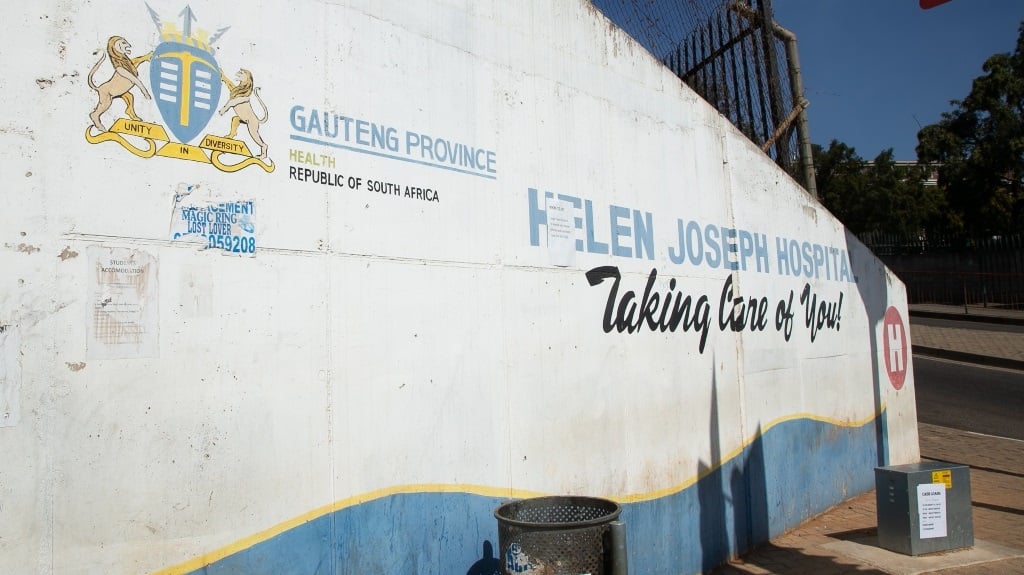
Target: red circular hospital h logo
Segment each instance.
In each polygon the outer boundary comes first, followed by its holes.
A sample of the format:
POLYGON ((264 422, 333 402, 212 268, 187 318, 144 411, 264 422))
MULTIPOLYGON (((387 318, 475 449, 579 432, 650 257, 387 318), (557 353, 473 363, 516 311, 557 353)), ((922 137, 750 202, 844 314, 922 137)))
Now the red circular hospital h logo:
POLYGON ((885 367, 892 386, 898 391, 904 386, 909 361, 907 339, 905 326, 898 310, 891 305, 887 310, 884 317, 882 337, 885 367))

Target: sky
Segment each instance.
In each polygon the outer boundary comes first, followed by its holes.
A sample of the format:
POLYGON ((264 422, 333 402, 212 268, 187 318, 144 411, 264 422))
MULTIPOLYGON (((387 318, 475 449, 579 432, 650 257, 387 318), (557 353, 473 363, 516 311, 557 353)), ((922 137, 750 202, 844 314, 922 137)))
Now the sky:
POLYGON ((1024 15, 1024 0, 955 0, 927 10, 919 8, 919 0, 772 0, 776 22, 796 34, 806 97, 810 103, 807 114, 813 143, 826 147, 833 138, 851 146, 864 159, 874 159, 882 150, 893 148, 896 160, 915 160, 916 135, 920 127, 940 121, 942 113, 953 109, 949 101, 963 99, 969 93, 973 79, 984 74, 981 66, 991 54, 1013 52, 1024 15))

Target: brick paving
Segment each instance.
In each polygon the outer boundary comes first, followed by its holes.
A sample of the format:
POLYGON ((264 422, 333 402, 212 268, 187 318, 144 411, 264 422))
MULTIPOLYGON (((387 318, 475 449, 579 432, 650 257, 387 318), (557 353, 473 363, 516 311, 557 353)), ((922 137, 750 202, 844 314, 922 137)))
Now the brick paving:
MULTIPOLYGON (((975 538, 1024 551, 1024 442, 975 434, 926 424, 919 424, 920 442, 922 459, 934 459, 970 465, 975 538)), ((935 571, 942 575, 997 574, 1024 574, 1024 558, 1016 558, 980 565, 935 571)))
MULTIPOLYGON (((877 533, 875 492, 871 491, 848 500, 765 545, 712 571, 718 575, 820 575, 918 573, 933 575, 1024 575, 1024 557, 995 560, 965 566, 929 568, 907 571, 900 566, 886 564, 885 553, 872 555, 872 561, 852 557, 839 542, 855 542, 867 545, 877 533)), ((922 460, 936 460, 969 465, 970 469, 975 540, 1017 550, 1017 554, 1024 554, 1024 441, 988 436, 923 423, 918 425, 922 460)), ((915 325, 911 322, 912 344, 1004 358, 1024 360, 1024 335, 972 325, 969 329, 941 328, 915 325)), ((922 557, 932 563, 955 558, 956 551, 922 557)), ((920 559, 898 556, 901 564, 920 559)), ((1024 325, 1024 311, 1018 312, 1024 325)))
POLYGON ((911 322, 910 328, 912 345, 969 353, 980 353, 995 357, 1024 361, 1024 333, 1017 333, 1005 331, 990 330, 981 328, 963 329, 923 325, 917 325, 911 322), (984 343, 984 352, 979 352, 979 343, 984 343))

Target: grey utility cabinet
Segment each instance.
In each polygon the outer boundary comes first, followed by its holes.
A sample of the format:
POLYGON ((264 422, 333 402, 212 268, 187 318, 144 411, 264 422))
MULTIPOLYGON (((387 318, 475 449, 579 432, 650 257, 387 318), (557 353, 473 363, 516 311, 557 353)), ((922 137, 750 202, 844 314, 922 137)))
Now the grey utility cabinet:
POLYGON ((973 547, 974 539, 969 466, 940 462, 923 462, 911 464, 875 468, 879 546, 891 551, 914 556, 928 553, 973 547))

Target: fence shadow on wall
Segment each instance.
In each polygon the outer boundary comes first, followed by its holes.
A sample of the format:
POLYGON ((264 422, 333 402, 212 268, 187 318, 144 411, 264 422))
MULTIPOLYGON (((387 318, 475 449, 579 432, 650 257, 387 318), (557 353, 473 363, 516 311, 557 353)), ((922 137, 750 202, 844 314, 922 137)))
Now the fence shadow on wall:
POLYGON ((735 557, 761 543, 769 540, 769 520, 762 430, 759 424, 754 439, 736 458, 722 462, 717 377, 713 375, 712 380, 709 424, 710 462, 698 461, 698 475, 699 529, 702 571, 707 572, 731 557, 735 557))

